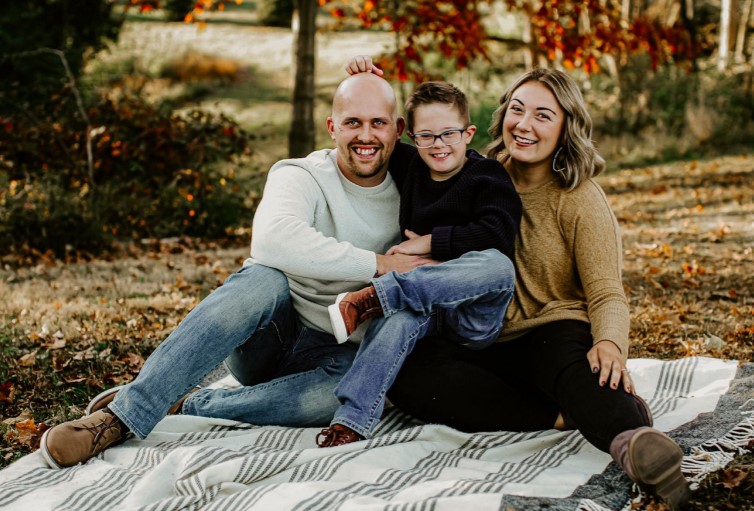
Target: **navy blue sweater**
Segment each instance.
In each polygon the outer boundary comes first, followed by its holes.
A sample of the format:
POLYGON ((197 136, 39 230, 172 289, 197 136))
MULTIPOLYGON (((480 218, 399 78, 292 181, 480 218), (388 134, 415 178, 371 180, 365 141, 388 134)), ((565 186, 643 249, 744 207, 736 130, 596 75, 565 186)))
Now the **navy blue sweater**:
POLYGON ((420 235, 432 234, 431 252, 433 258, 439 260, 454 259, 470 251, 478 251, 493 248, 513 259, 514 243, 519 227, 522 209, 521 202, 510 177, 499 161, 483 157, 473 150, 467 150, 467 161, 461 171, 446 181, 434 181, 426 164, 420 157, 415 147, 400 142, 391 156, 390 171, 400 190, 400 204, 399 223, 405 240, 405 229, 409 229, 420 235))

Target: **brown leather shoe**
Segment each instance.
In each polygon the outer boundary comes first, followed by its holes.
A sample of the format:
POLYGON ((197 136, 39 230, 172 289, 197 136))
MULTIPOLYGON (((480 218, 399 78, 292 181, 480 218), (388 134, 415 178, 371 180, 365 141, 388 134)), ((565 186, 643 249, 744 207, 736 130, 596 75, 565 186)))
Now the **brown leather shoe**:
POLYGON ((316 440, 319 447, 326 447, 339 446, 365 439, 363 437, 351 429, 341 424, 332 424, 329 428, 325 428, 317 435, 316 440))
POLYGON ((361 323, 369 319, 383 315, 382 307, 373 284, 358 291, 339 294, 334 304, 329 306, 328 310, 335 338, 340 343, 345 342, 361 323))
POLYGON ((648 427, 642 427, 619 434, 612 442, 610 446, 610 453, 615 461, 621 466, 628 476, 644 490, 660 497, 675 511, 683 509, 690 496, 689 484, 680 469, 683 453, 679 446, 669 437, 658 430, 648 427))
MULTIPOLYGON (((125 386, 117 386, 102 392, 93 398, 90 402, 85 411, 85 415, 89 415, 97 411, 105 408, 112 402, 116 394, 125 386)), ((167 413, 169 415, 181 414, 181 409, 184 402, 190 395, 200 390, 200 387, 195 387, 170 407, 167 413)))
POLYGON ((63 423, 45 431, 40 443, 40 450, 47 463, 53 468, 69 467, 84 462, 97 455, 107 448, 124 440, 129 436, 128 430, 118 417, 106 408, 80 419, 63 423))

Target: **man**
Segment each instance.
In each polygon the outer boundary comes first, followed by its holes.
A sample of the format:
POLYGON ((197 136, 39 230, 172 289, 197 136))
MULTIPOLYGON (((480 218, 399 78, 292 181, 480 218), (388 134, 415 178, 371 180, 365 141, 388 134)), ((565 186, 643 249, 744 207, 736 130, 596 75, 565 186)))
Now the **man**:
POLYGON ((234 419, 261 425, 315 426, 328 423, 339 403, 332 392, 355 355, 356 347, 351 343, 337 344, 332 334, 327 309, 339 293, 360 289, 374 276, 393 270, 404 272, 431 261, 407 254, 381 255, 398 241, 398 192, 387 170, 389 158, 405 124, 398 115, 394 93, 386 81, 372 74, 358 74, 343 80, 336 92, 327 126, 337 149, 317 151, 302 159, 280 161, 271 168, 262 200, 254 217, 251 258, 217 290, 200 303, 146 361, 139 376, 129 385, 101 394, 90 404, 88 416, 53 427, 42 436, 41 452, 51 467, 61 468, 85 461, 133 434, 142 440, 167 413, 178 413, 234 419), (203 377, 237 348, 244 387, 230 390, 195 389, 203 377))

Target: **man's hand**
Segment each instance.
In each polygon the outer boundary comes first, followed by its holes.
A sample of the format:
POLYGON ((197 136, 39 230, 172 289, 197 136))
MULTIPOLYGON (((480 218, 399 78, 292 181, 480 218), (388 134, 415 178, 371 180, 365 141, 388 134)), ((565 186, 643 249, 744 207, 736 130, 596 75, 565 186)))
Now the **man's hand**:
POLYGON ((403 254, 398 254, 386 255, 376 254, 377 262, 377 276, 383 275, 393 270, 399 273, 404 273, 420 266, 440 264, 439 262, 426 257, 403 254))
POLYGON ((393 246, 387 251, 386 255, 401 254, 421 256, 431 258, 431 235, 419 235, 407 229, 406 228, 405 232, 408 239, 398 245, 393 246))
POLYGON ((366 72, 370 72, 382 77, 384 74, 383 70, 374 65, 370 56, 364 55, 358 55, 349 60, 344 69, 351 75, 366 72))

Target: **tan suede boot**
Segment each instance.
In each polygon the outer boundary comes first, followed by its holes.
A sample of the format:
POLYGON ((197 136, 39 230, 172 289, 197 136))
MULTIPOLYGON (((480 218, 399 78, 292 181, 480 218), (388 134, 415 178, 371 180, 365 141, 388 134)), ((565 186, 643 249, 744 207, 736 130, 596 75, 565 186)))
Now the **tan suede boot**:
POLYGON ((631 480, 635 482, 645 491, 656 495, 664 500, 674 511, 683 509, 690 496, 690 491, 688 482, 680 470, 683 453, 679 446, 669 437, 658 430, 648 427, 642 427, 619 434, 612 442, 610 446, 610 453, 615 461, 621 466, 631 480))
POLYGON ((53 468, 69 467, 84 462, 96 456, 109 447, 118 443, 128 437, 128 430, 118 417, 108 409, 104 408, 80 419, 60 424, 46 431, 41 439, 40 448, 42 454, 47 463, 53 468))
POLYGON ((333 333, 339 343, 345 342, 348 338, 357 328, 362 323, 369 319, 383 315, 382 307, 373 284, 358 291, 338 295, 334 304, 328 307, 328 311, 333 329, 333 333))

